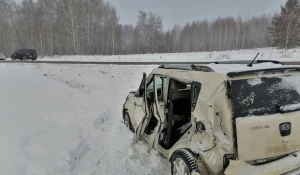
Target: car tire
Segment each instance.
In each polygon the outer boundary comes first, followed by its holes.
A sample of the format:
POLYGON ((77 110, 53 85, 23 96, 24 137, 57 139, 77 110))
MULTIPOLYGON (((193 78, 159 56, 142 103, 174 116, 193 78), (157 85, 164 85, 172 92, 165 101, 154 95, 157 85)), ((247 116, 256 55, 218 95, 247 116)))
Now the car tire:
POLYGON ((11 57, 11 60, 13 61, 17 60, 13 57, 11 57))
POLYGON ((135 131, 130 119, 129 114, 126 112, 124 116, 124 121, 125 125, 129 128, 131 132, 135 133, 135 131))
POLYGON ((171 173, 172 175, 183 174, 192 175, 193 172, 200 174, 200 170, 197 164, 197 160, 195 157, 189 150, 185 149, 180 149, 176 151, 175 151, 172 156, 171 159, 171 173))

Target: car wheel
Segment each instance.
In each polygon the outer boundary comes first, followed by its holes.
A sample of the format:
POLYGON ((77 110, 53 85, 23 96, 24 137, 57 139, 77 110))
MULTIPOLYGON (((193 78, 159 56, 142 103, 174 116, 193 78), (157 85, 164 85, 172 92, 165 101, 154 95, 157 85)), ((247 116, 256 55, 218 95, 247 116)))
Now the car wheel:
POLYGON ((197 164, 197 162, 195 156, 189 151, 185 149, 180 149, 176 151, 175 151, 171 159, 171 171, 172 175, 192 175, 193 172, 200 174, 200 170, 197 164))
POLYGON ((130 130, 131 131, 134 133, 135 133, 134 127, 133 127, 128 113, 126 111, 124 118, 124 122, 125 124, 130 130))
POLYGON ((13 61, 17 60, 13 57, 11 57, 11 60, 13 61))

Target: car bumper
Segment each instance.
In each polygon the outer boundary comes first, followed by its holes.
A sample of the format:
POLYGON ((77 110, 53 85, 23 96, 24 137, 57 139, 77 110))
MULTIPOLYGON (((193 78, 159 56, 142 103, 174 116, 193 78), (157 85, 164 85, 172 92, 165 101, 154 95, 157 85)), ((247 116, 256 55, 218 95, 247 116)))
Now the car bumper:
POLYGON ((248 164, 242 161, 231 161, 229 167, 226 169, 225 174, 228 175, 236 175, 234 174, 243 175, 294 175, 300 175, 300 151, 281 159, 264 165, 254 166, 248 164))

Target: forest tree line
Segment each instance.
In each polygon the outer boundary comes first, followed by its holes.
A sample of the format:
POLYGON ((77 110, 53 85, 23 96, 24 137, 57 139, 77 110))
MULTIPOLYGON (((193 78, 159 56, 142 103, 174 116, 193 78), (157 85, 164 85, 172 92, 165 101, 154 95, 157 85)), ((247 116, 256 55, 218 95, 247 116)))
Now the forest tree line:
POLYGON ((259 48, 272 46, 272 41, 270 29, 274 15, 272 14, 246 18, 238 17, 220 17, 212 21, 204 20, 195 21, 182 26, 176 25, 167 31, 163 29, 163 19, 159 16, 150 12, 139 11, 136 24, 120 25, 119 18, 116 9, 109 3, 103 0, 39 0, 35 1, 31 0, 24 0, 20 3, 17 3, 13 0, 0 0, 0 51, 8 57, 15 50, 21 48, 32 48, 37 50, 40 56, 49 55, 99 55, 134 54, 157 53, 215 51, 259 48))

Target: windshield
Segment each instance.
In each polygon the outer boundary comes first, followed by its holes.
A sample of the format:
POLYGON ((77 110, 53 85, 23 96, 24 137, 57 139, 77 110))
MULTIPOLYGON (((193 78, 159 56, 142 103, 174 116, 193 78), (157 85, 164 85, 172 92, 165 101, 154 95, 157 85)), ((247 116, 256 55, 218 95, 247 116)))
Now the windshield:
POLYGON ((234 114, 235 118, 239 117, 256 116, 269 115, 274 114, 279 112, 281 106, 287 106, 296 104, 300 104, 300 87, 299 85, 300 81, 300 77, 294 76, 285 76, 283 77, 267 77, 251 79, 240 80, 236 80, 231 82, 231 87, 232 101, 234 110, 234 114))

